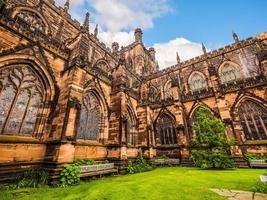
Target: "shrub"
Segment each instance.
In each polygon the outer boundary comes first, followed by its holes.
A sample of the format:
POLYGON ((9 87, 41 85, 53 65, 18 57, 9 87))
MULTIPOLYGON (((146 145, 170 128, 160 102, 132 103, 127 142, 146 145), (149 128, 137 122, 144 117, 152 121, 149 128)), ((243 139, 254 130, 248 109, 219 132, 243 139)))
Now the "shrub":
POLYGON ((61 184, 63 187, 70 186, 77 184, 80 182, 80 171, 79 169, 81 165, 77 163, 72 163, 74 164, 67 164, 65 165, 63 170, 60 174, 60 180, 61 184))
POLYGON ((89 159, 83 159, 77 158, 74 162, 75 164, 82 165, 93 165, 97 163, 93 160, 89 159))
POLYGON ((258 181, 255 186, 254 185, 253 191, 259 193, 266 193, 267 195, 267 183, 265 183, 258 181))
POLYGON ((97 163, 93 160, 87 159, 81 159, 79 158, 75 160, 74 163, 65 165, 63 170, 60 174, 61 179, 60 177, 61 186, 65 187, 75 185, 79 183, 80 181, 80 167, 83 165, 93 165, 97 163))
POLYGON ((17 176, 15 182, 14 189, 16 189, 30 187, 36 188, 47 184, 48 180, 48 172, 45 170, 39 170, 35 169, 37 170, 31 170, 23 172, 22 174, 17 176))
POLYGON ((234 162, 229 155, 224 153, 218 152, 208 152, 204 150, 194 150, 193 152, 192 150, 191 158, 196 166, 201 168, 204 169, 215 168, 224 169, 233 168, 234 166, 234 162))
POLYGON ((225 132, 226 130, 225 126, 221 120, 215 117, 212 112, 209 108, 205 106, 201 106, 196 114, 196 121, 193 126, 195 131, 195 135, 192 141, 194 146, 202 150, 196 150, 192 151, 191 158, 196 166, 204 169, 215 168, 225 169, 234 167, 234 163, 230 155, 230 149, 232 142, 228 140, 225 136, 225 132))
POLYGON ((161 159, 168 159, 170 158, 166 155, 162 155, 157 158, 161 159))
POLYGON ((142 156, 138 156, 135 162, 130 162, 127 169, 128 173, 132 174, 137 173, 145 172, 147 171, 151 171, 152 169, 152 168, 146 161, 142 156))
POLYGON ((259 154, 252 153, 248 153, 244 155, 244 159, 248 162, 250 161, 248 160, 266 160, 267 158, 266 157, 259 154))

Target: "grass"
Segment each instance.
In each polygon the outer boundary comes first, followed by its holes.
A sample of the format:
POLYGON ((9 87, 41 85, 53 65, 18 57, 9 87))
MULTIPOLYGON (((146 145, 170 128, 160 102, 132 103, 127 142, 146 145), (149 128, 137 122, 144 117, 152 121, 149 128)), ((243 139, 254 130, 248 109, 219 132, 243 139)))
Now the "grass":
POLYGON ((266 170, 244 169, 240 169, 223 171, 217 170, 201 170, 194 168, 188 168, 175 167, 171 168, 159 168, 153 171, 139 174, 110 177, 88 182, 84 182, 77 186, 66 188, 50 188, 28 189, 22 189, 14 191, 1 191, 0 195, 0 199, 11 200, 19 199, 26 200, 46 200, 53 199, 76 200, 80 199, 93 200, 148 200, 219 200, 227 199, 209 191, 209 188, 221 188, 251 191, 259 178, 259 175, 263 174, 266 170))

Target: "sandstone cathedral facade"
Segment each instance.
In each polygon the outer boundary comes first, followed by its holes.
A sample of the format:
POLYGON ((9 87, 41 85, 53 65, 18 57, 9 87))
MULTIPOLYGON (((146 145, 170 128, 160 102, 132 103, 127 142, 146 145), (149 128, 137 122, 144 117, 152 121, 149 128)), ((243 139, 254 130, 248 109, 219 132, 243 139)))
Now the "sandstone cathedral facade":
POLYGON ((135 41, 128 46, 120 47, 115 41, 110 49, 99 40, 97 27, 90 31, 88 13, 82 26, 69 15, 69 1, 67 0, 64 7, 58 7, 53 0, 0 0, 0 163, 1 175, 36 167, 48 166, 52 168, 65 163, 71 162, 76 158, 122 161, 136 158, 139 153, 148 158, 164 155, 181 159, 182 164, 188 163, 191 149, 194 149, 191 142, 193 134, 192 125, 195 119, 195 114, 200 105, 206 105, 213 111, 214 115, 222 120, 227 126, 226 137, 235 141, 231 149, 232 156, 238 161, 246 152, 267 154, 267 32, 244 40, 240 40, 234 32, 234 44, 208 53, 203 44, 203 55, 181 63, 177 53, 177 64, 160 71, 155 56, 155 49, 145 47, 142 40, 142 29, 135 29, 135 41))

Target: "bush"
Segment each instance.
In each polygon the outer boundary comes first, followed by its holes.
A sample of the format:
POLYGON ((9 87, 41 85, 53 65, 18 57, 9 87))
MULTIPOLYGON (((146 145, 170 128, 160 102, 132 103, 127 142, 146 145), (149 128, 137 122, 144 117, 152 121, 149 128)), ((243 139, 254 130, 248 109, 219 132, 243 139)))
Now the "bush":
POLYGON ((89 159, 83 159, 77 158, 74 162, 75 164, 82 165, 93 165, 97 163, 93 160, 89 159))
POLYGON ((196 166, 203 169, 216 168, 225 169, 234 167, 234 163, 230 155, 230 149, 232 142, 228 140, 225 136, 226 127, 221 120, 215 117, 213 113, 209 108, 205 106, 201 106, 196 113, 196 120, 193 126, 195 133, 195 135, 192 140, 194 146, 202 150, 196 150, 192 151, 191 158, 196 166))
POLYGON ((93 165, 97 163, 93 160, 87 159, 81 159, 79 158, 75 160, 74 163, 65 165, 63 170, 60 174, 61 179, 60 177, 61 186, 65 187, 75 185, 79 183, 80 181, 80 167, 84 165, 93 165))
POLYGON ((79 169, 81 165, 77 163, 72 163, 74 164, 67 164, 65 165, 63 170, 60 174, 61 179, 60 177, 61 186, 65 187, 67 186, 71 186, 79 183, 80 181, 80 171, 79 169))
POLYGON ((31 170, 23 172, 22 174, 17 176, 15 182, 14 189, 16 189, 30 187, 36 188, 47 184, 48 180, 48 172, 45 170, 39 170, 35 169, 37 170, 31 170))
POLYGON ((162 155, 157 158, 159 159, 168 159, 170 158, 166 155, 162 155))
POLYGON ((266 157, 259 154, 252 153, 248 153, 244 155, 244 159, 248 162, 251 160, 266 160, 267 158, 266 157))
POLYGON ((224 153, 218 152, 208 152, 204 150, 194 150, 193 152, 192 150, 191 158, 196 166, 199 167, 203 169, 208 169, 212 168, 223 169, 233 168, 234 166, 234 162, 229 155, 224 153))
POLYGON ((146 161, 142 156, 138 156, 135 162, 130 162, 127 169, 128 173, 132 174, 137 173, 145 172, 147 171, 151 171, 152 169, 152 168, 146 161))
POLYGON ((262 193, 266 193, 267 195, 267 183, 265 183, 258 181, 260 182, 256 182, 258 183, 254 186, 253 191, 253 192, 262 193))

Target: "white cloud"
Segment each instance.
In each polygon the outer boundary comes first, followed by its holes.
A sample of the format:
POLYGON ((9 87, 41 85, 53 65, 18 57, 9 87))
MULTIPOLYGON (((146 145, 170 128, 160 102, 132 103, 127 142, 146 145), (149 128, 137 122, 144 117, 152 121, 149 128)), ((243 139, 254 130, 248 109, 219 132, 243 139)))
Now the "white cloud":
POLYGON ((155 43, 154 47, 156 51, 156 57, 159 63, 160 69, 165 68, 173 65, 177 63, 176 56, 176 52, 178 52, 180 57, 182 61, 188 60, 189 59, 200 55, 203 54, 202 48, 201 44, 193 42, 190 41, 184 38, 177 38, 174 40, 172 40, 166 43, 156 44, 155 43))
POLYGON ((153 27, 153 20, 158 17, 172 10, 169 8, 167 0, 133 0, 87 0, 90 4, 95 10, 95 19, 97 23, 98 23, 105 29, 112 32, 116 32, 127 29, 133 29, 137 27, 144 29, 153 27))
MULTIPOLYGON (((126 46, 134 41, 134 31, 128 32, 124 30, 132 30, 138 27, 145 29, 153 27, 153 20, 163 14, 171 11, 167 0, 70 0, 70 15, 82 23, 88 5, 95 10, 91 13, 94 24, 90 24, 92 32, 96 22, 99 24, 99 37, 109 48, 114 41, 118 42, 120 46, 126 46)), ((176 52, 179 52, 182 61, 202 54, 201 44, 192 42, 184 38, 177 38, 166 43, 159 43, 154 45, 156 52, 156 56, 161 69, 176 64, 176 52)), ((62 6, 66 0, 55 0, 57 4, 62 6)))
POLYGON ((134 32, 115 32, 115 33, 108 31, 110 32, 101 32, 100 30, 99 36, 100 40, 104 42, 107 46, 111 47, 111 46, 113 42, 117 42, 122 46, 126 46, 130 44, 134 41, 134 32))

